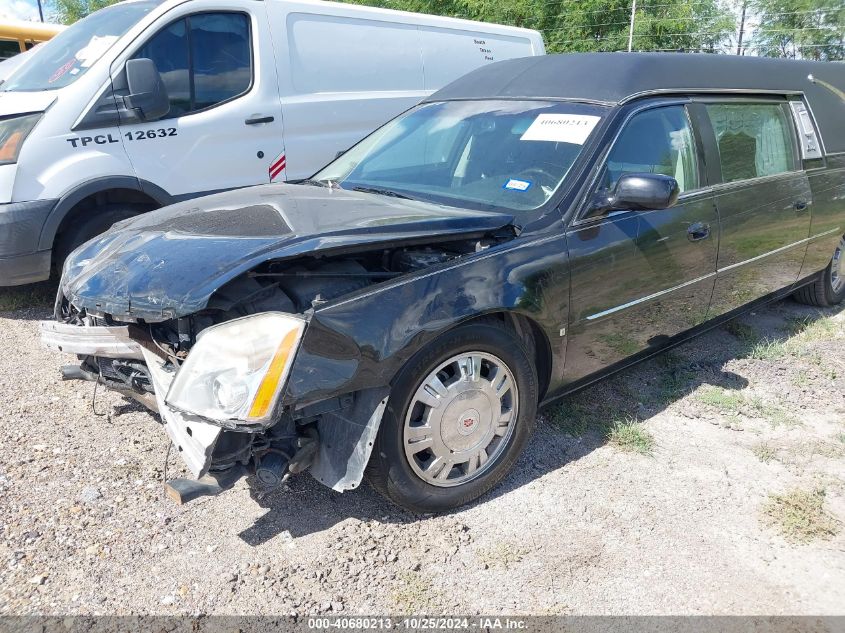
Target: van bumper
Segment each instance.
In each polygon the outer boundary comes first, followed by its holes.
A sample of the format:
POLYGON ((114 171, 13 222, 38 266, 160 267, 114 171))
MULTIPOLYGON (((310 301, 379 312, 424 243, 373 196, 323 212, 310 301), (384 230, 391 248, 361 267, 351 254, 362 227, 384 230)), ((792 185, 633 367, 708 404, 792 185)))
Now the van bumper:
POLYGON ((0 286, 14 286, 49 279, 52 250, 38 250, 40 235, 47 218, 55 206, 56 200, 38 201, 0 204, 0 286))

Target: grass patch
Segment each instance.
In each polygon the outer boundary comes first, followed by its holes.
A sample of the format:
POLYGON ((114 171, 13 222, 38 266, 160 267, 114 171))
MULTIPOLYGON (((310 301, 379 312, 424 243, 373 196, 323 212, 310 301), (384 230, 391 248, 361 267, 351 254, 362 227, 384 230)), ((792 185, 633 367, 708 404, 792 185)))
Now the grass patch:
POLYGON ((28 308, 33 308, 37 307, 48 308, 52 306, 55 300, 56 294, 56 284, 49 282, 0 289, 0 311, 13 311, 28 308))
POLYGON ((793 377, 791 382, 797 387, 805 387, 809 385, 810 381, 810 377, 807 371, 803 369, 799 369, 793 377))
POLYGON ((502 542, 491 548, 480 551, 478 555, 481 563, 491 568, 495 567, 507 570, 521 562, 531 551, 525 547, 517 546, 511 543, 502 542))
POLYGON ((545 409, 544 413, 549 422, 556 430, 574 437, 581 437, 588 431, 591 425, 592 416, 590 412, 583 404, 568 398, 560 402, 545 409))
POLYGON ((777 529, 783 537, 792 542, 805 543, 818 539, 830 539, 839 532, 840 522, 824 509, 825 491, 820 489, 810 491, 795 489, 782 495, 770 495, 763 508, 763 512, 769 524, 777 529))
POLYGON ((727 390, 713 386, 704 387, 697 395, 697 399, 702 403, 711 406, 727 417, 738 419, 739 414, 744 414, 748 417, 755 417, 764 419, 774 426, 797 426, 801 424, 800 420, 778 405, 764 401, 761 397, 746 398, 740 393, 727 390))
POLYGON ((800 421, 784 409, 776 405, 764 401, 759 397, 754 397, 748 403, 749 407, 753 413, 766 420, 774 426, 795 426, 800 425, 800 421))
POLYGON ((735 320, 727 322, 724 326, 725 330, 745 345, 751 345, 759 340, 757 333, 753 327, 741 321, 735 320))
POLYGON ((831 317, 818 317, 806 316, 804 317, 791 317, 787 319, 785 326, 786 331, 795 336, 799 336, 804 342, 827 340, 835 339, 839 333, 839 326, 831 317))
POLYGON ((737 414, 742 408, 745 403, 743 396, 739 393, 713 386, 709 386, 700 390, 696 398, 702 403, 713 407, 724 413, 730 413, 737 414))
POLYGON ((783 359, 789 355, 789 348, 785 342, 768 339, 763 339, 749 346, 746 355, 750 359, 765 361, 774 361, 783 359))
POLYGON ((770 463, 776 456, 776 451, 764 441, 751 447, 752 452, 762 463, 770 463))
POLYGON ((680 399, 689 393, 696 379, 696 373, 679 357, 670 353, 661 356, 661 363, 665 369, 659 380, 657 398, 665 404, 680 399))
POLYGON ((440 594, 432 585, 430 580, 421 573, 408 571, 403 573, 399 576, 400 587, 392 593, 392 600, 400 613, 420 613, 437 611, 440 594))
POLYGON ((636 419, 628 418, 628 419, 616 421, 610 425, 607 431, 606 437, 609 443, 624 451, 648 455, 652 454, 655 442, 653 437, 636 419))

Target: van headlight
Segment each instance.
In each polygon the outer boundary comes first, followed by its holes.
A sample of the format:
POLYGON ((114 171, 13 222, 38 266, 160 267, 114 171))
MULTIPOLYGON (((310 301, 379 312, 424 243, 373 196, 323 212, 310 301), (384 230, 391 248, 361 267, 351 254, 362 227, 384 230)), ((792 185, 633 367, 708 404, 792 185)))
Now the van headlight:
POLYGON ((232 320, 203 330, 175 377, 164 401, 173 408, 219 422, 237 421, 242 423, 262 425, 270 421, 283 389, 305 327, 305 322, 298 317, 283 313, 267 312, 232 320))
POLYGON ((5 118, 0 118, 0 165, 13 164, 17 162, 20 151, 24 141, 35 126, 42 115, 41 113, 35 113, 21 116, 17 115, 5 118))

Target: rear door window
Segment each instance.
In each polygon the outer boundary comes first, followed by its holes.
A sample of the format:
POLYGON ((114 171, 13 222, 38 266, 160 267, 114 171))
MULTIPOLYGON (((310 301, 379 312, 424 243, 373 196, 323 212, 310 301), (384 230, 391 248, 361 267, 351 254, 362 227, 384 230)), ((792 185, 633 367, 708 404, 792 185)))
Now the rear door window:
POLYGON ((222 12, 195 14, 174 22, 154 36, 136 53, 135 58, 152 58, 167 88, 171 106, 168 118, 176 117, 206 109, 246 93, 252 84, 252 61, 249 20, 245 14, 222 12))
POLYGON ((684 106, 669 106, 647 110, 633 116, 621 133, 610 152, 600 180, 600 189, 613 190, 622 175, 632 173, 653 173, 674 177, 678 183, 681 192, 699 188, 699 177, 693 135, 684 106))
POLYGON ((771 176, 795 170, 795 161, 793 140, 784 108, 779 104, 765 104, 743 103, 739 104, 706 104, 706 111, 714 131, 721 168, 722 181, 726 183, 761 177, 771 176))

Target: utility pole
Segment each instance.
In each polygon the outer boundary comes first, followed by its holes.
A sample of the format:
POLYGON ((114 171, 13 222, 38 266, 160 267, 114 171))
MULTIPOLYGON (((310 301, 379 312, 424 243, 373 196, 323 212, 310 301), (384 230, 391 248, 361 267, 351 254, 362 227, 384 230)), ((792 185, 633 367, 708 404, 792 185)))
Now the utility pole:
POLYGON ((37 0, 38 10, 39 12, 40 20, 43 24, 44 20, 44 17, 42 5, 42 0, 37 0))
POLYGON ((629 33, 628 46, 628 52, 632 51, 633 38, 635 17, 636 7, 636 0, 632 0, 632 7, 631 12, 629 33))
POLYGON ((742 49, 742 45, 743 41, 745 20, 746 18, 747 0, 742 3, 742 8, 738 41, 736 55, 743 55, 742 49))

